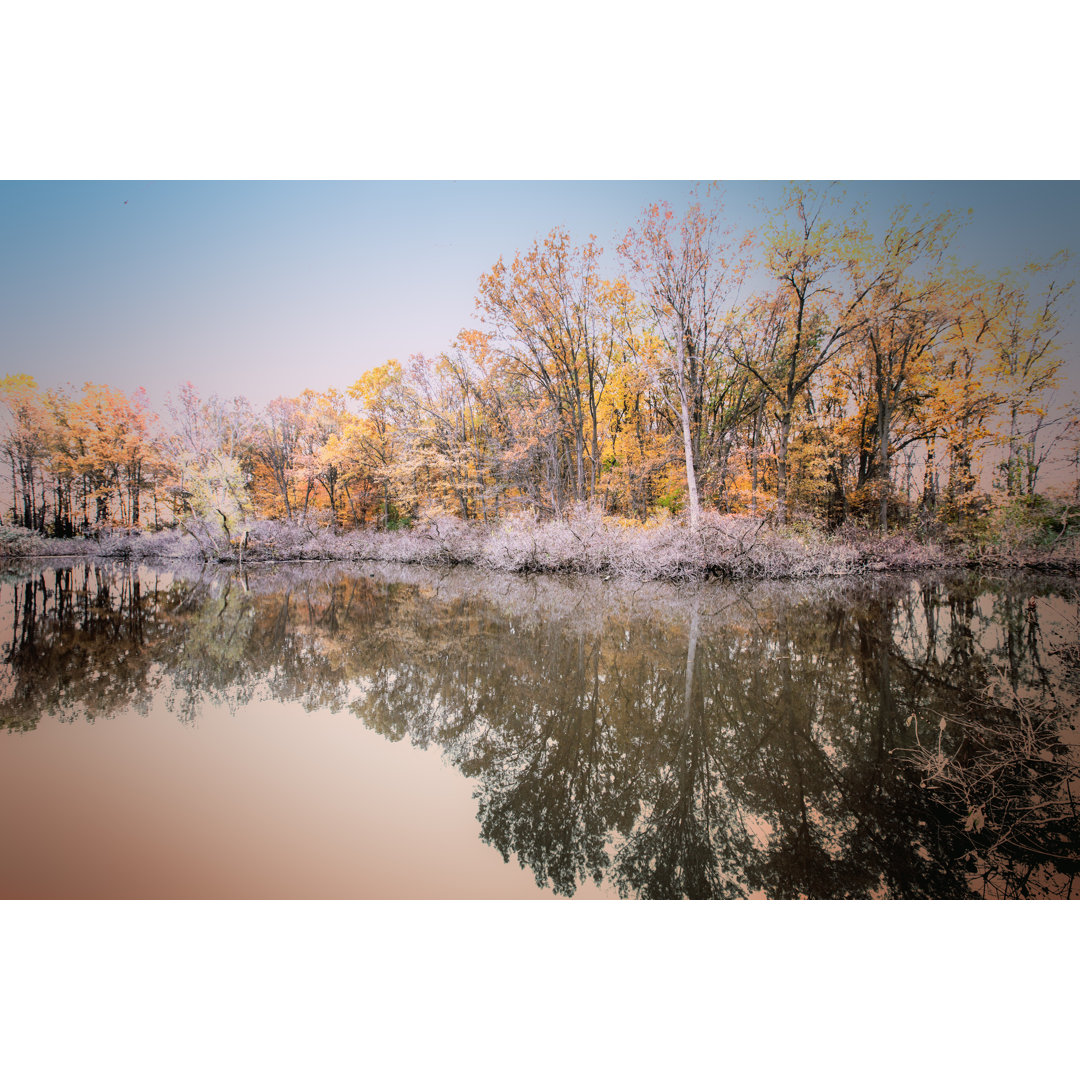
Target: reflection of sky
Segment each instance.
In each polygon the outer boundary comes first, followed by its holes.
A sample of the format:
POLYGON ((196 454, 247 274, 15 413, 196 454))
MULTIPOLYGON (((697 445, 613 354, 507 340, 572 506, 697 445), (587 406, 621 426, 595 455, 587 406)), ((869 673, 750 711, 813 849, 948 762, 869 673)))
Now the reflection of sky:
MULTIPOLYGON (((157 699, 147 711, 125 710, 92 724, 44 718, 28 738, 10 739, 0 760, 0 800, 9 821, 18 816, 19 828, 0 831, 0 895, 4 898, 206 898, 537 899, 554 895, 536 887, 532 872, 478 841, 471 781, 417 746, 386 741, 347 712, 310 711, 295 703, 255 701, 234 708, 206 703, 196 726, 184 727, 157 699)), ((575 895, 595 897, 601 892, 590 880, 575 895)))
MULTIPOLYGON (((186 379, 207 393, 245 394, 258 403, 309 387, 346 386, 365 370, 388 359, 441 351, 471 319, 477 280, 501 254, 510 255, 557 225, 566 227, 578 241, 593 232, 609 254, 648 201, 662 197, 680 208, 691 186, 680 182, 553 182, 267 183, 0 183, 0 374, 25 370, 46 386, 94 379, 130 391, 145 384, 159 408, 167 392, 186 379)), ((896 202, 975 211, 957 246, 958 257, 990 271, 1049 256, 1064 247, 1080 251, 1079 186, 1072 182, 864 182, 844 185, 851 196, 868 202, 872 224, 883 225, 896 202)), ((737 231, 757 224, 760 201, 774 202, 782 184, 743 182, 724 184, 729 221, 737 231)), ((1074 317, 1066 325, 1069 339, 1080 340, 1074 317)), ((1072 385, 1080 384, 1073 362, 1072 385)))

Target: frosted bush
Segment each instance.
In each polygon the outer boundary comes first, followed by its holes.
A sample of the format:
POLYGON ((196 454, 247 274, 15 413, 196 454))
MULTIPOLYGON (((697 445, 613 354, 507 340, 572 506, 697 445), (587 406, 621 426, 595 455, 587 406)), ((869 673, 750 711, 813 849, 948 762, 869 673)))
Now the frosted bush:
MULTIPOLYGON (((770 527, 761 519, 703 511, 698 531, 692 533, 686 521, 669 516, 646 525, 603 517, 596 507, 577 506, 562 520, 539 521, 535 514, 518 514, 487 525, 436 512, 424 514, 414 527, 391 531, 358 530, 341 534, 315 519, 284 521, 256 520, 238 523, 229 536, 214 521, 191 519, 178 528, 149 533, 116 529, 97 538, 48 539, 16 526, 0 526, 0 552, 17 557, 42 556, 183 559, 245 564, 300 561, 350 562, 364 560, 384 563, 438 565, 470 564, 490 571, 578 573, 605 577, 620 576, 645 580, 694 581, 714 577, 746 579, 830 577, 885 570, 906 570, 963 565, 974 554, 964 549, 947 550, 898 532, 884 536, 851 526, 829 535, 805 522, 792 529, 770 527)), ((1040 557, 1055 568, 1075 569, 1080 560, 1080 540, 1070 539, 1040 557)), ((1015 553, 978 552, 980 562, 994 565, 1043 565, 1031 554, 1024 562, 1015 553)))
POLYGON ((14 556, 22 556, 36 554, 40 546, 41 537, 33 531, 17 525, 2 525, 0 529, 0 551, 6 554, 14 556))

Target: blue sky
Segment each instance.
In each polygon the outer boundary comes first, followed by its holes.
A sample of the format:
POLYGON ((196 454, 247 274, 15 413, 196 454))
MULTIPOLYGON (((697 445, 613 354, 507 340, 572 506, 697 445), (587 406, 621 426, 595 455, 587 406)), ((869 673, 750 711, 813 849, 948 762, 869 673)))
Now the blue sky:
MULTIPOLYGON (((130 391, 145 385, 158 409, 174 386, 189 379, 204 393, 245 394, 259 405, 277 395, 350 384, 364 371, 393 357, 441 351, 472 318, 477 279, 502 255, 509 255, 559 225, 579 240, 594 233, 614 261, 614 246, 650 200, 665 199, 678 208, 690 200, 690 182, 422 182, 6 182, 0 186, 0 373, 27 372, 45 386, 96 380, 130 391)), ((851 198, 867 202, 872 224, 882 224, 897 201, 974 212, 956 247, 960 259, 990 271, 1049 256, 1064 247, 1080 252, 1080 185, 1070 182, 876 182, 843 183, 851 198)), ((737 231, 758 223, 760 205, 776 199, 782 184, 741 181, 721 185, 727 214, 737 231)), ((1074 316, 1066 327, 1072 343, 1080 341, 1074 316)))

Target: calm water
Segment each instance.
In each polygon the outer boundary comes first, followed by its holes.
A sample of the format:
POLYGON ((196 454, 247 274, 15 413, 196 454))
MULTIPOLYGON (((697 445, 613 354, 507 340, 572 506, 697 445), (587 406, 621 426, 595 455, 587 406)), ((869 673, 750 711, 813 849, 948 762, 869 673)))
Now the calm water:
POLYGON ((688 587, 393 568, 291 567, 237 575, 201 569, 24 563, 0 572, 0 894, 6 897, 881 897, 1076 896, 1080 851, 1076 583, 1038 579, 918 578, 688 587))

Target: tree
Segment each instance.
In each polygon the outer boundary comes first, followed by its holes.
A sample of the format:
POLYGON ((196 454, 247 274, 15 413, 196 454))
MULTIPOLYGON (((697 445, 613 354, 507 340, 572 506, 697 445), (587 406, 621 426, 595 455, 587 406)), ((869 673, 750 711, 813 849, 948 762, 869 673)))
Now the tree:
MULTIPOLYGON (((920 397, 933 392, 933 359, 953 320, 954 302, 942 267, 946 249, 954 233, 951 213, 928 219, 911 215, 909 207, 898 207, 875 257, 853 264, 853 291, 869 293, 858 340, 870 369, 875 417, 876 458, 860 479, 876 479, 879 487, 879 525, 883 533, 888 527, 891 452, 906 444, 891 445, 892 433, 901 409, 915 418, 920 397)), ((916 420, 915 429, 907 433, 906 443, 927 437, 928 430, 916 420)))
POLYGON ((11 471, 11 521, 30 529, 42 529, 44 524, 44 482, 40 473, 48 455, 45 438, 47 412, 35 379, 27 374, 6 375, 0 382, 0 402, 5 408, 7 415, 1 445, 11 471))
POLYGON ((864 323, 867 299, 878 280, 874 275, 862 277, 852 291, 845 290, 841 271, 857 264, 866 255, 868 239, 865 230, 854 224, 837 224, 822 215, 837 200, 813 189, 792 185, 765 232, 764 266, 778 286, 772 293, 754 300, 732 349, 735 361, 755 378, 775 406, 777 483, 776 518, 782 524, 787 516, 788 450, 798 403, 815 375, 848 348, 864 323))
POLYGON ((507 376, 519 378, 546 402, 549 414, 537 413, 538 435, 547 443, 552 463, 552 510, 559 515, 567 498, 583 501, 595 495, 600 471, 598 414, 611 365, 618 348, 615 330, 617 290, 599 277, 598 266, 602 251, 592 236, 581 248, 574 248, 566 231, 554 230, 523 255, 517 254, 508 267, 501 258, 481 280, 476 304, 484 320, 495 328, 491 347, 501 356, 507 376))
POLYGON ((157 441, 151 427, 158 418, 151 413, 146 392, 140 388, 130 399, 119 390, 102 384, 85 383, 81 396, 73 401, 68 409, 65 436, 60 452, 71 456, 64 466, 83 478, 84 512, 88 497, 95 501, 95 525, 107 524, 113 515, 113 502, 120 525, 140 526, 140 497, 147 484, 147 473, 159 459, 157 441))
POLYGON ((382 510, 380 522, 384 527, 391 523, 392 491, 399 477, 400 455, 399 421, 401 414, 401 398, 405 373, 397 360, 390 361, 366 373, 347 389, 348 396, 357 401, 361 410, 359 416, 347 416, 343 425, 342 438, 346 462, 346 478, 361 476, 368 478, 381 495, 382 510))
POLYGON ((993 339, 997 357, 994 370, 1006 412, 1007 432, 1004 438, 1008 456, 1005 466, 1006 490, 1011 497, 1033 496, 1038 472, 1036 448, 1045 413, 1045 394, 1057 385, 1063 358, 1060 354, 1060 321, 1061 309, 1075 282, 1062 282, 1062 275, 1068 263, 1067 253, 1062 252, 1046 263, 1034 263, 1025 268, 1030 282, 1026 283, 1013 273, 1003 275, 997 287, 1003 312, 997 321, 993 339))
POLYGON ((491 433, 484 401, 483 375, 474 358, 474 349, 484 345, 463 331, 452 349, 433 360, 420 355, 412 357, 403 397, 408 416, 409 453, 423 472, 429 502, 442 510, 459 511, 464 519, 487 519, 487 492, 493 481, 494 460, 491 433))
MULTIPOLYGON (((958 523, 965 523, 978 502, 976 464, 984 445, 991 436, 991 420, 1002 399, 993 384, 993 331, 1002 313, 1001 294, 992 284, 970 270, 957 275, 953 283, 954 294, 950 322, 935 372, 935 389, 928 403, 929 419, 926 438, 928 470, 935 467, 935 444, 938 437, 945 441, 949 457, 949 475, 946 491, 946 508, 958 523)), ((936 492, 932 486, 924 492, 924 500, 932 504, 936 492)))
POLYGON ((344 396, 333 387, 324 392, 316 392, 306 388, 297 400, 299 407, 297 440, 298 448, 293 472, 302 483, 304 491, 304 514, 308 512, 311 498, 317 487, 321 487, 328 498, 331 523, 337 524, 340 510, 339 501, 342 470, 338 455, 339 441, 346 410, 344 396))
POLYGON ((172 457, 176 487, 174 505, 177 518, 183 523, 185 515, 191 518, 184 527, 195 534, 200 543, 218 549, 218 537, 223 535, 226 545, 230 545, 241 524, 254 510, 250 494, 252 446, 256 421, 247 400, 239 396, 226 403, 214 395, 204 403, 189 381, 179 388, 176 398, 169 401, 169 410, 173 420, 172 457))
POLYGON ((662 343, 654 370, 656 389, 681 431, 691 529, 697 531, 700 515, 699 467, 707 444, 730 431, 737 409, 732 410, 728 399, 736 384, 735 372, 723 367, 733 323, 731 305, 747 271, 742 256, 748 241, 733 246, 720 225, 718 211, 708 212, 695 202, 678 222, 668 204, 660 202, 649 206, 635 230, 630 230, 619 247, 650 318, 650 329, 662 343))
POLYGON ((297 398, 278 397, 268 404, 256 430, 253 447, 255 457, 266 469, 280 497, 287 519, 291 520, 295 512, 294 499, 290 494, 294 479, 298 455, 300 451, 299 443, 302 420, 302 407, 297 398))

